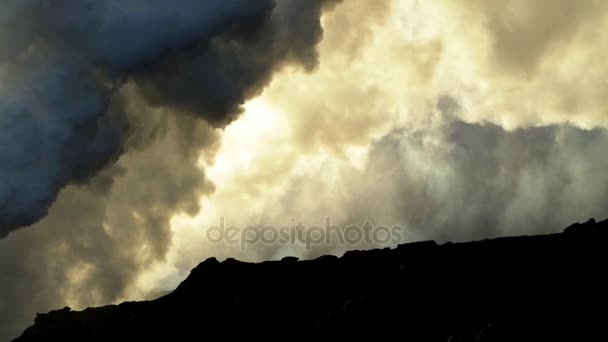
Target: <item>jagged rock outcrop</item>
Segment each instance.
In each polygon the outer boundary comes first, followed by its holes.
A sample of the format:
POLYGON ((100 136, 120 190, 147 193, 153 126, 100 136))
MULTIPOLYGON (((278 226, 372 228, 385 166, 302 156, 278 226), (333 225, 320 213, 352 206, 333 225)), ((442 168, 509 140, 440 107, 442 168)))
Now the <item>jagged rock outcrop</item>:
POLYGON ((588 223, 570 226, 561 234, 504 238, 476 242, 439 245, 433 242, 408 243, 395 249, 348 252, 341 258, 327 256, 308 261, 286 258, 281 261, 252 264, 229 259, 223 262, 211 259, 201 263, 175 291, 154 301, 132 302, 75 312, 68 308, 38 315, 34 324, 15 341, 81 341, 245 339, 250 340, 292 340, 367 337, 378 339, 393 336, 406 341, 541 341, 560 340, 579 341, 606 340, 608 221, 597 223, 591 219, 588 223))

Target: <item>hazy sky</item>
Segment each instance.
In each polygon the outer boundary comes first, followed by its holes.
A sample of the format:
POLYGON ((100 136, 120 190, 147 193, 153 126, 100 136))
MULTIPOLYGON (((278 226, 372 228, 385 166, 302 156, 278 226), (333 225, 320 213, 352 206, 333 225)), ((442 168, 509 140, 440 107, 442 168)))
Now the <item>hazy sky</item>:
POLYGON ((0 341, 13 337, 33 321, 36 313, 68 305, 76 309, 143 297, 176 286, 196 264, 211 256, 256 261, 294 255, 305 258, 374 245, 318 244, 308 251, 303 244, 249 246, 244 252, 238 245, 208 242, 207 230, 224 219, 227 225, 290 225, 294 220, 322 226, 327 217, 342 228, 352 224, 399 225, 405 229, 400 242, 428 239, 460 241, 507 235, 555 232, 573 222, 608 216, 608 66, 608 40, 601 37, 608 28, 608 2, 599 0, 440 0, 436 1, 404 0, 227 0, 73 1, 0 0, 0 165, 0 341))

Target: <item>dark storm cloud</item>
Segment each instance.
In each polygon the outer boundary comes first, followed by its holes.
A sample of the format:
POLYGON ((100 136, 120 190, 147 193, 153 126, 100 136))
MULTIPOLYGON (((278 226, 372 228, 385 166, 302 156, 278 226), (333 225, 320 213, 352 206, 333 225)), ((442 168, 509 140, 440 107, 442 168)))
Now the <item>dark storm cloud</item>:
POLYGON ((232 116, 239 113, 245 100, 259 94, 270 80, 274 70, 286 63, 294 63, 299 64, 309 71, 317 66, 317 52, 315 47, 323 33, 319 21, 322 4, 329 2, 287 0, 278 2, 275 10, 277 14, 271 17, 268 25, 258 26, 253 30, 249 27, 232 27, 223 34, 177 54, 172 54, 161 58, 152 66, 134 74, 134 78, 151 104, 168 105, 184 111, 198 113, 203 108, 207 119, 213 123, 221 124, 231 120, 232 116))
POLYGON ((49 206, 63 186, 88 179, 122 153, 124 144, 132 130, 121 108, 109 109, 117 90, 127 81, 132 81, 150 104, 203 118, 216 126, 222 126, 235 118, 245 100, 259 93, 270 80, 274 70, 288 63, 298 64, 311 71, 317 64, 316 44, 321 38, 320 14, 323 7, 336 1, 250 1, 242 0, 210 1, 178 0, 127 1, 9 0, 4 3, 0 23, 0 95, 0 132, 0 176, 4 181, 0 187, 0 237, 23 225, 30 225, 46 215, 49 206))

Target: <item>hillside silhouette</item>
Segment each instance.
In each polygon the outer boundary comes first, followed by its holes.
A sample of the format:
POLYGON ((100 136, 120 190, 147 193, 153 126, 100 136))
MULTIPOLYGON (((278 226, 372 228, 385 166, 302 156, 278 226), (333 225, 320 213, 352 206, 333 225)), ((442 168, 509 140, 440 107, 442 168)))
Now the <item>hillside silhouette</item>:
POLYGON ((302 262, 295 258, 258 263, 246 263, 230 259, 219 263, 214 257, 199 264, 174 292, 153 301, 129 302, 76 312, 66 308, 37 316, 34 324, 14 341, 188 340, 222 339, 261 340, 299 340, 364 337, 377 339, 393 337, 413 341, 534 341, 557 340, 581 341, 606 340, 606 277, 608 246, 608 220, 596 223, 593 219, 585 223, 572 225, 559 234, 500 238, 475 242, 438 244, 430 241, 406 244, 390 249, 347 252, 343 257, 327 256, 302 262))

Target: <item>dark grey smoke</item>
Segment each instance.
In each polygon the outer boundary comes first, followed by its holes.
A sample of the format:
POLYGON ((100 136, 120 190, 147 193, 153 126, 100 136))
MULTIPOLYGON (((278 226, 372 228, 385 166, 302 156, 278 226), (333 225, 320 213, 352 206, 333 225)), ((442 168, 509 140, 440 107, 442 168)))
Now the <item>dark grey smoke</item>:
POLYGON ((158 0, 141 1, 131 0, 3 0, 0 19, 0 158, 0 237, 19 227, 29 225, 44 217, 61 188, 70 183, 82 183, 123 154, 124 143, 133 130, 121 106, 109 106, 124 83, 131 80, 151 105, 165 107, 186 115, 198 116, 219 127, 233 120, 247 99, 261 92, 276 69, 288 63, 296 63, 311 71, 317 64, 315 45, 321 38, 320 14, 323 6, 331 5, 336 1, 258 0, 178 0, 174 1, 158 0))
POLYGON ((494 124, 467 123, 458 117, 459 105, 451 98, 441 98, 436 115, 426 127, 397 130, 379 140, 369 154, 369 167, 359 176, 362 182, 353 187, 348 207, 351 214, 348 221, 359 222, 368 218, 381 223, 401 224, 408 228, 409 240, 428 239, 460 241, 508 235, 549 233, 575 222, 582 222, 591 217, 604 220, 608 206, 608 153, 608 131, 602 128, 586 130, 566 125, 522 128, 510 132, 494 124))

